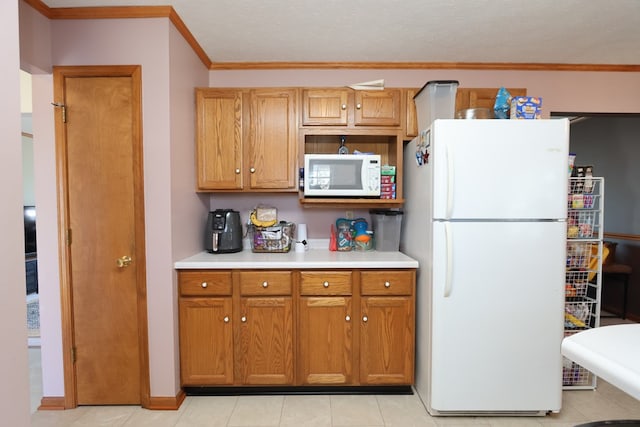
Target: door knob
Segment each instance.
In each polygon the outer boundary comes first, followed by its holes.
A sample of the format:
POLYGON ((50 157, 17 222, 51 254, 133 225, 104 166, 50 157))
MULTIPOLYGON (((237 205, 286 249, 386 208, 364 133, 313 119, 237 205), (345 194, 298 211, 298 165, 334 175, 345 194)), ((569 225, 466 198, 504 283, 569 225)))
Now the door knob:
POLYGON ((119 268, 123 268, 128 266, 131 264, 132 260, 133 259, 129 256, 126 255, 119 258, 116 260, 117 265, 119 268))

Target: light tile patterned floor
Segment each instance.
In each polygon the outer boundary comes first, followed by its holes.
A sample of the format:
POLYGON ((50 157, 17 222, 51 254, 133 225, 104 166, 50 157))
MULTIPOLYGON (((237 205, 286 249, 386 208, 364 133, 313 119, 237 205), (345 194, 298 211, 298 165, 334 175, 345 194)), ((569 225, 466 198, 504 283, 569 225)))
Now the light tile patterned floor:
MULTIPOLYGON (((29 353, 32 370, 32 427, 68 426, 187 427, 265 427, 269 426, 350 427, 372 427, 377 426, 402 427, 457 426, 532 426, 567 427, 592 421, 611 419, 640 419, 640 402, 600 379, 596 390, 575 390, 563 392, 563 407, 561 413, 538 417, 430 417, 417 395, 293 395, 271 396, 230 396, 216 397, 188 396, 178 411, 150 411, 134 406, 79 407, 73 410, 59 411, 36 411, 42 395, 40 373, 40 348, 30 348, 29 353)), ((608 319, 602 324, 619 323, 620 319, 608 319)))

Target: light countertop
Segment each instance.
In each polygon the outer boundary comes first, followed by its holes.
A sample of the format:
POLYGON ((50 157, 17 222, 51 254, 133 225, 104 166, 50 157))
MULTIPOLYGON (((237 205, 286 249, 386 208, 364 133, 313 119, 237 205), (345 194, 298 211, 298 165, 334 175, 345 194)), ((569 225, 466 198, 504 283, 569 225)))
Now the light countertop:
POLYGON ((310 249, 304 252, 296 252, 292 249, 289 253, 253 253, 248 245, 244 245, 244 250, 238 253, 218 254, 212 254, 205 251, 175 262, 174 267, 178 269, 301 269, 323 268, 346 269, 360 268, 381 269, 406 268, 418 268, 418 261, 400 252, 364 251, 336 252, 328 250, 328 241, 310 241, 310 249))

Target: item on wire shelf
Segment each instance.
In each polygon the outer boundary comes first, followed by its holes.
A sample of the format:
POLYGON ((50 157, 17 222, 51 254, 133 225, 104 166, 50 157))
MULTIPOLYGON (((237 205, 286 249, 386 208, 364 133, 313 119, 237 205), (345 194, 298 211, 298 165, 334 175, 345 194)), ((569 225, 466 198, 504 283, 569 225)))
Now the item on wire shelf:
POLYGON ((278 224, 268 227, 259 227, 251 224, 248 228, 251 244, 252 252, 289 252, 294 239, 295 224, 281 220, 278 224))

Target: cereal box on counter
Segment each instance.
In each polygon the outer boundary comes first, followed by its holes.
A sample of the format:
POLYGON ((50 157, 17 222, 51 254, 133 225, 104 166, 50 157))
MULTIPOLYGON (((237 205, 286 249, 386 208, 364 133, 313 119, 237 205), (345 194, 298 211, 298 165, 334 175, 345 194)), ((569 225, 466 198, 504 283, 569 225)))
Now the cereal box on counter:
POLYGON ((541 117, 542 98, 538 97, 521 96, 517 96, 512 98, 511 102, 510 119, 540 119, 541 117))

